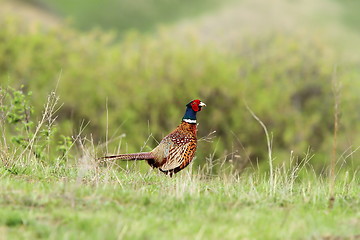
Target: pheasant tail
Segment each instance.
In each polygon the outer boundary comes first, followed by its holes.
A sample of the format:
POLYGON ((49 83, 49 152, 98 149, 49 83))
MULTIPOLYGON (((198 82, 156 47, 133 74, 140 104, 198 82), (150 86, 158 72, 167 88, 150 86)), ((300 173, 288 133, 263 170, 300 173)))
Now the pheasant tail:
POLYGON ((103 159, 107 159, 130 160, 150 160, 155 158, 151 152, 139 152, 141 153, 137 153, 123 154, 107 156, 103 157, 103 159))

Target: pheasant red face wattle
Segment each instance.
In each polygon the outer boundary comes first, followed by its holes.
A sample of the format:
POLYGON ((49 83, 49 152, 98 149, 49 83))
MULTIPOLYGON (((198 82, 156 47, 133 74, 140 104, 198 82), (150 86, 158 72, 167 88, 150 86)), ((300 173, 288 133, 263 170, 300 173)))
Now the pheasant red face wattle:
POLYGON ((192 101, 186 106, 189 106, 190 105, 192 109, 196 112, 201 111, 201 108, 204 106, 206 106, 206 104, 197 99, 192 101))

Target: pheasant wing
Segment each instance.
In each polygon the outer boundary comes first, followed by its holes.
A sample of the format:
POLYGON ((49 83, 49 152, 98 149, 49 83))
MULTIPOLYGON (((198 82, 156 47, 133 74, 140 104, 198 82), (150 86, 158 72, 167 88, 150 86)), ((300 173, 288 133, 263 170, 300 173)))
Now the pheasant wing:
POLYGON ((194 156, 196 149, 196 139, 194 136, 177 132, 173 132, 164 139, 159 145, 163 144, 167 145, 166 157, 166 161, 160 168, 161 171, 166 172, 170 171, 177 172, 186 167, 190 163, 194 156))

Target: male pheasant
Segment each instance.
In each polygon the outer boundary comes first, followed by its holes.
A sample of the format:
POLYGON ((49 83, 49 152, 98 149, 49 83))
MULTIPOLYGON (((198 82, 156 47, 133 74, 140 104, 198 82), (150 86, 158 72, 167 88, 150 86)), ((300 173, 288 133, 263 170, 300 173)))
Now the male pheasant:
POLYGON ((137 160, 146 160, 151 167, 155 168, 159 168, 160 171, 171 176, 183 169, 191 162, 195 154, 197 145, 197 126, 196 115, 206 104, 197 99, 187 104, 185 113, 179 126, 169 134, 163 138, 159 145, 149 152, 145 152, 105 156, 104 159, 137 160))

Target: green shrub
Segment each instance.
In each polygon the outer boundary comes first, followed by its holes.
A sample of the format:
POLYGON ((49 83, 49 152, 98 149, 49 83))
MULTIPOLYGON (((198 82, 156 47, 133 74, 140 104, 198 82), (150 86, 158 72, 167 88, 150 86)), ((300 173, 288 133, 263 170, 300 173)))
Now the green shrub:
MULTIPOLYGON (((1 159, 6 167, 10 167, 15 162, 19 162, 15 159, 19 156, 24 159, 25 153, 29 153, 30 158, 25 159, 35 159, 47 163, 55 162, 52 159, 56 159, 58 164, 66 158, 72 145, 72 138, 57 134, 57 128, 55 124, 56 116, 54 115, 56 111, 58 99, 54 93, 50 94, 43 110, 41 119, 36 122, 33 113, 33 106, 30 104, 31 92, 25 94, 23 91, 23 86, 18 90, 8 87, 6 89, 0 88, 0 115, 1 117, 0 122, 2 126, 1 159), (9 156, 7 148, 11 148, 12 153, 18 151, 19 154, 9 156), (61 139, 57 141, 56 136, 61 139), (54 153, 55 149, 58 153, 54 153)), ((9 170, 12 174, 17 174, 17 171, 9 170)))

